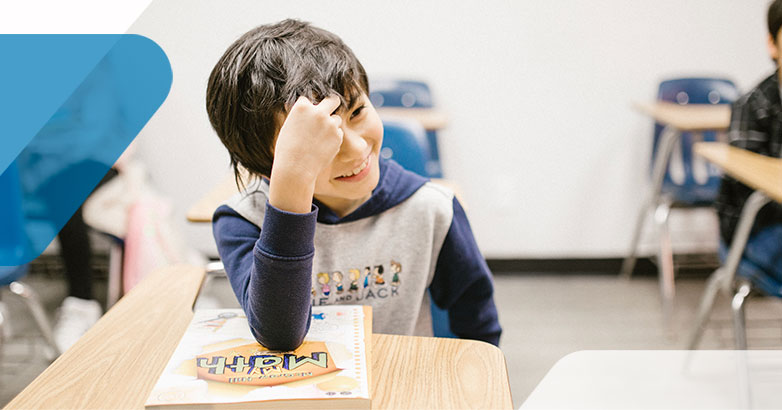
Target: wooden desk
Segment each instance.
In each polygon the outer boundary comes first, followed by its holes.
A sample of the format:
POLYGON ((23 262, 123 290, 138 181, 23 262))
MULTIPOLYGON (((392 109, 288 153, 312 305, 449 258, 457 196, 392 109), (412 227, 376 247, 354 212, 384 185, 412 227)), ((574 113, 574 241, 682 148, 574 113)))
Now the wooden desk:
MULTIPOLYGON (((56 408, 141 409, 192 317, 192 307, 204 277, 204 269, 181 265, 160 270, 149 275, 111 309, 70 349, 59 358, 8 404, 7 409, 56 408)), ((372 351, 385 354, 374 354, 372 360, 372 408, 393 408, 511 408, 512 404, 504 356, 499 349, 486 343, 474 341, 374 334, 372 351)))
POLYGON ((729 127, 731 109, 729 104, 717 104, 713 105, 705 104, 698 104, 682 105, 666 102, 653 102, 651 103, 635 103, 634 107, 664 125, 670 125, 683 132, 714 130, 723 130, 729 127))
MULTIPOLYGON (((228 175, 221 182, 189 208, 186 214, 187 221, 198 223, 207 223, 211 222, 214 211, 220 204, 239 191, 238 190, 233 175, 228 175)), ((461 188, 451 181, 444 179, 433 179, 432 182, 445 186, 453 191, 461 203, 464 208, 467 208, 462 198, 461 188)))
POLYGON ((419 122, 428 131, 443 129, 447 124, 447 116, 441 112, 431 108, 415 108, 393 107, 378 107, 377 111, 381 118, 393 118, 412 119, 419 122))
POLYGON ((719 166, 724 172, 756 190, 745 201, 723 266, 712 274, 708 280, 702 297, 689 343, 690 350, 696 348, 712 309, 717 293, 721 290, 732 295, 732 299, 735 345, 737 349, 745 350, 747 346, 743 309, 744 301, 752 288, 748 280, 736 281, 736 274, 754 223, 757 213, 773 199, 782 203, 782 159, 769 157, 731 146, 724 143, 702 143, 695 143, 694 152, 719 166), (734 284, 737 290, 733 293, 734 284))
POLYGON ((628 253, 623 262, 620 274, 628 279, 631 275, 637 259, 636 253, 645 222, 650 211, 654 210, 656 222, 661 232, 659 240, 658 263, 663 314, 666 321, 671 317, 674 294, 674 277, 673 254, 671 243, 667 233, 667 217, 671 202, 660 194, 671 155, 683 132, 691 132, 697 134, 707 130, 722 131, 729 128, 731 109, 729 104, 698 104, 682 105, 660 101, 651 103, 634 103, 634 108, 647 115, 664 126, 660 136, 652 169, 652 183, 643 200, 636 222, 628 253))
POLYGON ((782 202, 782 159, 769 157, 731 146, 725 143, 711 142, 701 142, 695 144, 694 149, 695 153, 702 156, 719 167, 725 172, 750 187, 762 191, 777 202, 782 202))

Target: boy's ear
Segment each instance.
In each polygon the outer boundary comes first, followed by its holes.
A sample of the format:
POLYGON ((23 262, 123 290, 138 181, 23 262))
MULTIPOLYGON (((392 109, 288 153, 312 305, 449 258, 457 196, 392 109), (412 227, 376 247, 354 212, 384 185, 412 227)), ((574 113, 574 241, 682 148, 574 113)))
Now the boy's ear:
POLYGON ((776 40, 773 35, 769 34, 768 37, 767 46, 770 57, 774 60, 775 63, 779 61, 780 54, 779 52, 779 48, 776 40))

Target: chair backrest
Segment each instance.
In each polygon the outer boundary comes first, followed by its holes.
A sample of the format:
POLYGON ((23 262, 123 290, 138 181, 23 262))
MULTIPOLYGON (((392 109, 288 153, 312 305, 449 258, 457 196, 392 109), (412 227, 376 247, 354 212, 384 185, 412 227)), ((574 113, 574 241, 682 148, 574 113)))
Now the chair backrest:
MULTIPOLYGON (((421 81, 396 79, 376 79, 370 83, 370 100, 375 107, 423 108, 433 108, 433 100, 431 90, 427 83, 421 81)), ((429 154, 427 160, 425 177, 442 178, 442 168, 440 162, 437 134, 436 130, 426 130, 426 136, 429 154)))
MULTIPOLYGON (((682 133, 679 144, 674 147, 664 179, 662 190, 671 195, 677 202, 695 205, 704 205, 713 202, 719 192, 720 174, 718 169, 693 155, 692 146, 695 141, 693 135, 689 133, 682 133)), ((682 78, 666 80, 660 83, 658 93, 658 100, 682 105, 693 104, 730 104, 738 98, 738 91, 734 83, 727 79, 698 77, 700 78, 682 78)), ((657 153, 660 139, 663 128, 662 124, 655 124, 653 147, 653 160, 657 153)), ((716 141, 716 132, 703 132, 703 141, 716 141)))
POLYGON ((373 81, 370 85, 370 100, 375 107, 394 107, 417 108, 433 108, 431 92, 428 85, 422 81, 406 80, 389 79, 373 81))
POLYGON ((384 131, 384 135, 382 147, 380 152, 381 156, 387 159, 392 159, 408 170, 423 176, 428 176, 426 168, 427 160, 430 156, 424 128, 417 122, 412 120, 394 119, 387 119, 383 121, 384 131))

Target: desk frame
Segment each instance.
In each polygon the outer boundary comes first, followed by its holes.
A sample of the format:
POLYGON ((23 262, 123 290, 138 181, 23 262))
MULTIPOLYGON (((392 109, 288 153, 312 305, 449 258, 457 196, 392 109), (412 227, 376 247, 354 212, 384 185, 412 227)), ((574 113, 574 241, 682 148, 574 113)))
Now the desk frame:
MULTIPOLYGON (((700 303, 696 317, 695 325, 690 336, 688 349, 696 349, 710 316, 717 293, 721 290, 728 293, 734 286, 736 290, 733 295, 731 304, 734 328, 735 349, 747 350, 745 319, 745 301, 751 290, 750 282, 744 280, 736 281, 736 273, 753 225, 758 212, 772 200, 764 191, 767 187, 755 183, 749 175, 738 175, 738 169, 731 163, 730 154, 741 156, 743 161, 755 161, 765 163, 769 158, 721 143, 697 143, 694 152, 721 167, 724 171, 756 189, 747 200, 742 210, 736 230, 724 265, 716 270, 709 278, 700 303)), ((782 160, 776 159, 770 159, 776 162, 778 170, 779 183, 782 183, 782 160)), ((782 202, 782 197, 775 194, 775 199, 782 202)))
POLYGON ((646 219, 651 209, 655 208, 654 221, 659 237, 659 249, 657 255, 663 315, 666 327, 670 326, 675 294, 673 251, 667 222, 673 202, 671 198, 662 194, 662 186, 674 147, 680 140, 682 133, 689 132, 696 138, 702 138, 702 132, 709 130, 723 131, 729 127, 730 107, 726 105, 710 105, 704 104, 686 105, 658 102, 651 104, 636 104, 636 108, 664 125, 660 137, 658 149, 652 169, 652 185, 645 196, 637 218, 634 232, 630 244, 630 249, 622 264, 620 276, 630 279, 637 260, 637 249, 646 219))

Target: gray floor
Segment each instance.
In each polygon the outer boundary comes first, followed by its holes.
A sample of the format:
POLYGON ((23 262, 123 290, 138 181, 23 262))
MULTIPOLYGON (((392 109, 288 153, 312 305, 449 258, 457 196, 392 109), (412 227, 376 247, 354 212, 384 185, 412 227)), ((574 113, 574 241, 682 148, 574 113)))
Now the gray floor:
MULTIPOLYGON (((704 283, 704 277, 678 279, 675 311, 670 330, 664 328, 660 311, 657 281, 652 277, 641 277, 628 281, 619 279, 612 274, 541 274, 518 273, 496 275, 496 301, 504 331, 501 344, 507 362, 514 407, 519 407, 557 360, 571 352, 590 349, 679 349, 683 347, 704 283)), ((3 299, 10 313, 14 337, 3 345, 3 359, 0 363, 0 405, 4 405, 48 365, 41 355, 43 345, 30 319, 16 302, 5 293, 3 299)), ((756 297, 749 302, 748 311, 749 345, 751 349, 782 348, 782 303, 777 300, 756 297)), ((701 344, 702 348, 723 349, 732 347, 732 334, 727 298, 717 300, 717 309, 701 344)), ((41 274, 28 276, 27 281, 38 291, 52 316, 66 290, 62 279, 41 274)), ((205 295, 199 302, 203 307, 236 305, 224 281, 217 279, 204 289, 205 295)))

